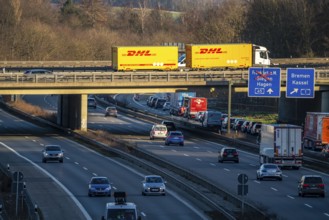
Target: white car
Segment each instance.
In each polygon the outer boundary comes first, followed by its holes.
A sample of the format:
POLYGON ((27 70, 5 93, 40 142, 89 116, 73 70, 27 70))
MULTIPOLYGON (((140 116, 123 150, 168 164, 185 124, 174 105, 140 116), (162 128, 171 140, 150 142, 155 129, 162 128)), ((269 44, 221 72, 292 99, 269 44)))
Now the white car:
POLYGON ((153 125, 151 130, 150 133, 150 140, 152 140, 156 138, 160 138, 165 139, 167 135, 167 129, 166 125, 162 124, 156 124, 154 125, 153 125))
POLYGON ((264 165, 263 163, 257 171, 256 174, 257 180, 263 180, 264 178, 273 179, 277 179, 281 181, 282 181, 282 172, 278 165, 277 164, 265 163, 264 165))
POLYGON ((142 182, 142 195, 161 195, 165 196, 166 194, 166 189, 165 182, 161 176, 155 175, 149 175, 145 176, 143 181, 142 182))

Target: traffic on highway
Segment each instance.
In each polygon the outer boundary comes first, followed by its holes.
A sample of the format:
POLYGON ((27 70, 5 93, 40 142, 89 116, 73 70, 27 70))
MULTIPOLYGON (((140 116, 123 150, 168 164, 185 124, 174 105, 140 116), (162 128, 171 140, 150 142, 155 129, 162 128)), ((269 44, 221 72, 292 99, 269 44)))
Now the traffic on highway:
MULTIPOLYGON (((146 151, 156 156, 188 170, 216 184, 229 193, 238 197, 237 188, 238 182, 237 177, 242 173, 248 176, 248 194, 243 198, 249 203, 257 207, 267 213, 267 216, 286 219, 305 218, 328 219, 329 215, 326 205, 328 199, 325 195, 326 189, 326 184, 329 181, 328 174, 305 167, 301 167, 299 170, 289 169, 282 169, 282 181, 271 181, 278 178, 267 178, 261 181, 256 171, 260 169, 259 162, 259 155, 239 148, 238 143, 236 146, 220 141, 220 135, 209 132, 205 132, 201 130, 185 129, 176 117, 161 109, 153 109, 146 105, 146 98, 141 98, 137 102, 132 95, 118 95, 114 98, 119 102, 125 103, 126 107, 139 108, 153 115, 155 114, 159 117, 176 122, 176 127, 184 133, 184 147, 173 145, 166 145, 163 139, 150 140, 149 135, 152 126, 157 123, 157 119, 148 119, 147 121, 137 117, 132 117, 118 108, 118 117, 104 117, 104 112, 105 108, 100 105, 94 110, 90 108, 88 118, 88 127, 92 130, 105 130, 112 135, 131 142, 132 141, 137 143, 137 147, 146 151), (318 188, 323 188, 323 199, 321 191, 316 191, 315 195, 302 195, 298 186, 303 176, 312 175, 321 176, 323 183, 311 185, 311 187, 318 188), (239 155, 239 163, 230 162, 218 163, 219 151, 225 147, 236 147, 239 155)), ((253 141, 255 141, 255 137, 251 136, 253 141)), ((313 154, 310 150, 305 152, 313 154)), ((303 187, 310 187, 307 184, 303 187)), ((49 99, 55 99, 54 96, 49 99)))

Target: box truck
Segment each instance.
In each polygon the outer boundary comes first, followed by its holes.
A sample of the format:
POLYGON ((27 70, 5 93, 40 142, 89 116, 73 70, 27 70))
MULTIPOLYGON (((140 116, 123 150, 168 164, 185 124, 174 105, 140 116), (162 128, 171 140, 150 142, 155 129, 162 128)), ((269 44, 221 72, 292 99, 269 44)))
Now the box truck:
POLYGON ((112 68, 117 71, 125 71, 148 70, 174 70, 178 69, 177 58, 178 60, 178 47, 174 46, 116 46, 112 48, 112 68))
MULTIPOLYGON (((240 43, 242 44, 204 44, 200 45, 196 44, 189 44, 185 45, 186 55, 186 59, 185 63, 187 68, 196 69, 218 69, 243 68, 247 68, 257 66, 270 66, 269 51, 265 47, 252 44, 240 43)), ((184 61, 180 60, 180 64, 184 61)))
POLYGON ((303 146, 310 149, 317 150, 322 150, 328 143, 329 145, 329 112, 307 112, 305 120, 304 129, 303 146))
POLYGON ((303 155, 302 140, 302 128, 299 126, 287 124, 263 124, 261 129, 260 136, 260 146, 259 150, 260 164, 267 163, 273 163, 277 164, 281 167, 290 167, 298 169, 302 166, 303 155))
POLYGON ((183 102, 184 113, 184 117, 189 118, 187 119, 195 118, 196 114, 199 112, 203 112, 207 111, 207 98, 201 97, 184 97, 183 102))
POLYGON ((182 108, 183 102, 184 97, 194 97, 196 96, 196 92, 178 92, 174 93, 169 93, 168 95, 168 99, 170 102, 170 114, 179 116, 183 116, 184 111, 183 110, 182 108))

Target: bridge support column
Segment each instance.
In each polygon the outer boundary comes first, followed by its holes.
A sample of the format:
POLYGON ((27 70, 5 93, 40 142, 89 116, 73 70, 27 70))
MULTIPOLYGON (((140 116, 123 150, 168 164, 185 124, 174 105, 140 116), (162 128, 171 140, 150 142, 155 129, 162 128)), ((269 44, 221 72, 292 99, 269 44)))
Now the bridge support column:
POLYGON ((322 92, 322 97, 321 104, 322 102, 321 108, 321 112, 329 112, 329 90, 322 92))
POLYGON ((60 95, 58 99, 58 110, 57 123, 62 126, 66 128, 69 128, 73 130, 79 130, 86 131, 87 129, 87 116, 88 112, 87 105, 87 96, 89 95, 84 94, 82 95, 60 95))
MULTIPOLYGON (((281 97, 279 100, 279 114, 278 119, 280 123, 289 123, 301 125, 303 124, 306 116, 306 112, 320 112, 324 110, 324 104, 325 106, 324 97, 324 93, 320 91, 316 91, 314 99, 291 98, 287 98, 285 97, 285 93, 281 93, 281 97)), ((328 106, 328 101, 326 100, 327 104, 326 105, 328 106)), ((328 95, 327 98, 328 100, 328 95)))

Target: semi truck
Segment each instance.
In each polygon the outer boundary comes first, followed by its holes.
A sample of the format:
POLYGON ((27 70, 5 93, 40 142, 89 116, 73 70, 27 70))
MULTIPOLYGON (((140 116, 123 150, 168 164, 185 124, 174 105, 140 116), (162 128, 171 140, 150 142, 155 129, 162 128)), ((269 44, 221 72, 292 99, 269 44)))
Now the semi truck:
POLYGON ((201 97, 184 97, 183 102, 184 113, 184 117, 188 118, 189 119, 195 118, 196 114, 199 112, 203 112, 207 111, 207 98, 201 97))
POLYGON ((260 142, 259 152, 260 164, 267 163, 274 163, 281 167, 291 167, 295 169, 299 169, 302 165, 303 156, 302 139, 302 128, 299 126, 287 124, 263 124, 261 129, 260 136, 260 142))
POLYGON ((174 93, 169 93, 168 96, 167 96, 170 103, 170 109, 169 113, 173 115, 182 116, 184 112, 182 108, 183 102, 184 97, 194 97, 196 96, 196 92, 178 92, 174 93))
POLYGON ((261 66, 262 67, 266 66, 270 66, 269 51, 265 47, 252 44, 244 43, 239 44, 189 44, 185 45, 186 56, 185 61, 182 58, 179 62, 181 67, 185 62, 187 68, 194 69, 223 69, 238 68, 245 69, 245 68, 261 66))
POLYGON ((304 129, 303 146, 310 149, 317 150, 322 150, 328 143, 329 145, 329 112, 307 112, 305 120, 304 129))
POLYGON ((148 70, 177 70, 178 68, 177 59, 178 61, 178 47, 174 46, 113 46, 112 49, 112 68, 117 71, 125 71, 148 70))

